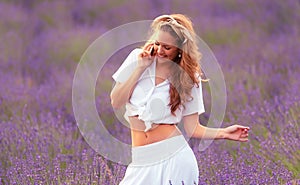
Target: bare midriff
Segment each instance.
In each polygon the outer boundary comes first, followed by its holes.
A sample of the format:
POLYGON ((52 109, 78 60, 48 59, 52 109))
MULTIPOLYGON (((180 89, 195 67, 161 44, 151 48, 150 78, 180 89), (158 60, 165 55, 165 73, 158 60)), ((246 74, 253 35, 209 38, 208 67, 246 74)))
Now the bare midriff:
POLYGON ((129 118, 131 129, 132 146, 141 146, 153 143, 160 141, 179 135, 181 135, 181 133, 176 124, 172 124, 156 123, 152 124, 152 128, 149 131, 145 132, 145 125, 143 121, 139 120, 137 116, 130 116, 129 118))

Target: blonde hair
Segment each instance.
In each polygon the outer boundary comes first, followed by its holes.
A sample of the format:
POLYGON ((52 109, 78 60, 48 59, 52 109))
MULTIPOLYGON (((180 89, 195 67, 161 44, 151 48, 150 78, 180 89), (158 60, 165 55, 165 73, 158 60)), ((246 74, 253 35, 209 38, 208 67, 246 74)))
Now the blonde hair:
POLYGON ((149 40, 145 45, 145 46, 151 42, 151 38, 153 38, 155 33, 159 30, 166 31, 170 33, 176 40, 177 46, 182 52, 181 57, 177 57, 174 62, 179 65, 172 65, 172 75, 170 79, 170 101, 169 105, 171 109, 172 114, 175 115, 175 112, 179 106, 192 99, 191 90, 195 84, 199 87, 199 75, 202 76, 203 74, 199 62, 202 56, 198 49, 196 41, 196 37, 191 20, 187 16, 180 14, 173 14, 169 15, 162 15, 154 19, 151 26, 152 30, 152 36, 149 40))

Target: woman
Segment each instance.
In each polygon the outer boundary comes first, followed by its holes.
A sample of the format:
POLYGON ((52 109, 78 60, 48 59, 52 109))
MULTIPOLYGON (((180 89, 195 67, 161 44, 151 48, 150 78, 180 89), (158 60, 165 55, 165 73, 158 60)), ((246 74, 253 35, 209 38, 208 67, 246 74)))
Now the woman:
POLYGON ((183 184, 198 184, 198 179, 199 173, 196 159, 192 151, 181 132, 177 127, 177 124, 182 121, 186 132, 189 137, 209 139, 229 139, 243 142, 248 140, 248 133, 249 127, 235 125, 225 128, 210 128, 200 125, 198 118, 199 114, 204 113, 201 82, 201 69, 199 65, 199 61, 201 57, 195 42, 195 33, 190 20, 186 16, 179 14, 158 16, 152 23, 152 36, 142 49, 136 49, 132 51, 117 71, 113 76, 116 84, 111 93, 111 103, 114 108, 119 108, 126 104, 126 109, 125 118, 129 121, 131 129, 132 145, 132 162, 128 167, 124 178, 120 184, 123 185, 140 185, 151 184, 156 185, 183 184))

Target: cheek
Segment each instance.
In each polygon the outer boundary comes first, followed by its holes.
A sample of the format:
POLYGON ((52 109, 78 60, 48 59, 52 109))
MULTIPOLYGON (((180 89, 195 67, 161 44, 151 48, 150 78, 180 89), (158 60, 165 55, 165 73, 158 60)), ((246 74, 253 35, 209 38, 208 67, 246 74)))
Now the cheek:
POLYGON ((171 60, 174 60, 176 58, 177 54, 177 52, 175 51, 171 51, 168 55, 171 60))

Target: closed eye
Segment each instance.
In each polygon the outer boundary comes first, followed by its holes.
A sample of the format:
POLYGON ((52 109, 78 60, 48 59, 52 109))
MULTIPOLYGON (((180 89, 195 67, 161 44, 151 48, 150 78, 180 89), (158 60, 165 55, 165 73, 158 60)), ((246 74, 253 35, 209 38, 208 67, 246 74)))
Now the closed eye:
POLYGON ((154 44, 157 46, 162 45, 166 50, 170 50, 172 48, 170 46, 165 44, 160 44, 157 40, 154 44))

